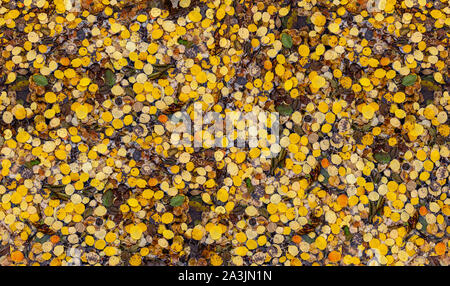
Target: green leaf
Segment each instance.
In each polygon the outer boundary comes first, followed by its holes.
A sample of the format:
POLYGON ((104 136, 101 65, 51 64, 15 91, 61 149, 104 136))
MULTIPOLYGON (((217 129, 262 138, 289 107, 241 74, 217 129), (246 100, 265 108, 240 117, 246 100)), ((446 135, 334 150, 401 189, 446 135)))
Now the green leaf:
POLYGON ((44 189, 45 188, 49 188, 51 190, 61 190, 65 189, 65 186, 67 185, 57 185, 43 184, 44 189))
POLYGON ((245 180, 246 186, 250 194, 251 193, 254 191, 254 187, 251 182, 251 179, 250 178, 246 178, 245 180))
POLYGON ((279 105, 275 108, 277 112, 278 112, 283 116, 288 116, 292 114, 293 113, 293 109, 292 106, 286 104, 283 104, 279 105))
POLYGON ((68 201, 70 198, 70 196, 65 193, 58 191, 50 189, 51 190, 50 197, 58 198, 59 199, 64 201, 68 201))
POLYGON ((160 71, 162 72, 154 72, 151 74, 150 74, 148 78, 151 80, 153 80, 161 78, 166 75, 165 71, 160 71))
POLYGON ((422 226, 422 230, 421 228, 422 231, 426 231, 426 228, 428 224, 425 218, 426 217, 420 216, 419 218, 419 222, 422 226))
POLYGON ((103 205, 107 208, 111 207, 113 203, 114 194, 112 190, 107 190, 103 195, 102 199, 103 205))
POLYGON ((380 163, 385 164, 389 163, 391 160, 391 158, 389 154, 384 152, 380 152, 375 154, 374 153, 374 157, 376 161, 380 163))
POLYGON ((348 226, 344 226, 343 228, 344 234, 346 238, 346 240, 350 240, 353 236, 350 231, 348 226))
POLYGON ((385 202, 385 198, 386 197, 382 196, 378 199, 376 206, 376 213, 380 215, 382 214, 382 212, 385 202))
POLYGON ((302 241, 303 240, 310 244, 314 242, 315 240, 315 239, 310 237, 310 236, 305 234, 305 235, 300 236, 302 237, 302 241))
POLYGON ((35 237, 34 240, 35 242, 39 243, 43 243, 47 241, 50 237, 50 235, 46 234, 45 234, 40 238, 35 237))
POLYGON ((417 79, 417 75, 411 74, 406 76, 405 76, 402 81, 402 84, 405 86, 409 86, 413 85, 416 81, 417 79))
POLYGON ((30 168, 34 167, 32 166, 39 165, 41 161, 40 160, 38 157, 37 159, 29 161, 30 162, 27 162, 24 164, 26 168, 32 169, 30 168))
POLYGON ((281 41, 284 47, 289 49, 291 48, 293 44, 293 40, 292 40, 291 36, 285 33, 282 33, 281 36, 281 41))
POLYGON ((116 77, 113 71, 109 69, 108 68, 105 72, 105 82, 107 85, 113 87, 116 82, 116 77))
POLYGON ((181 38, 179 38, 177 42, 182 45, 186 46, 186 48, 191 48, 193 45, 193 43, 189 41, 185 40, 181 38))
POLYGON ((38 85, 40 86, 44 86, 48 85, 48 81, 46 77, 42 75, 35 75, 32 77, 34 82, 38 85))
POLYGON ((328 172, 325 168, 321 168, 320 172, 324 178, 324 181, 321 183, 327 184, 328 182, 328 180, 330 176, 328 172))
POLYGON ((178 195, 170 199, 170 205, 174 207, 178 207, 178 206, 182 205, 185 199, 186 198, 182 195, 178 195))

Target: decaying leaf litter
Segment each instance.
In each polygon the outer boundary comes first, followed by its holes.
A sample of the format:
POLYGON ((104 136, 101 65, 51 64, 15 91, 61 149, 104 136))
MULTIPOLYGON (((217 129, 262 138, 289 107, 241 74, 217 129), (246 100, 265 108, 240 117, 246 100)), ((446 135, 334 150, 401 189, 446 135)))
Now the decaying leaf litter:
POLYGON ((447 0, 325 1, 151 1, 81 0, 79 10, 70 7, 62 0, 0 1, 0 164, 0 191, 1 265, 431 265, 448 265, 449 165, 449 95, 448 58, 450 10, 447 0), (168 117, 183 110, 192 116, 194 103, 201 102, 205 111, 278 112, 280 116, 280 142, 260 140, 256 148, 206 148, 202 150, 171 145, 173 127, 168 117), (279 151, 272 159, 265 156, 269 150, 279 151))

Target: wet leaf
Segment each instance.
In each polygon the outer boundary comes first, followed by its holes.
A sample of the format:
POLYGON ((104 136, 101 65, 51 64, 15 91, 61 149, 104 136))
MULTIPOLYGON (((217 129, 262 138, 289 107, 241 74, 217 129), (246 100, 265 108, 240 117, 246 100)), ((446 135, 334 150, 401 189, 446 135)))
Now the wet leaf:
POLYGON ((371 122, 368 123, 364 125, 360 126, 356 124, 352 124, 352 128, 355 130, 362 132, 366 132, 370 130, 372 126, 371 122))
POLYGON ((372 181, 373 183, 378 184, 380 182, 381 178, 382 177, 380 173, 375 170, 373 170, 371 174, 372 181))
POLYGON ((431 75, 431 78, 427 77, 423 79, 422 78, 421 85, 426 88, 427 88, 432 91, 436 91, 441 89, 440 85, 435 82, 433 77, 431 75))
POLYGON ((166 71, 171 68, 172 68, 176 67, 172 64, 153 64, 154 70, 157 72, 161 72, 166 71))
POLYGON ((45 188, 49 188, 50 190, 63 189, 64 189, 66 185, 56 185, 44 184, 43 187, 45 188))
POLYGON ((296 132, 299 136, 303 136, 304 134, 304 132, 301 126, 297 124, 295 124, 294 127, 295 134, 296 132))
POLYGON ((139 244, 136 244, 134 245, 130 247, 129 247, 125 245, 121 245, 121 249, 125 252, 131 253, 135 253, 139 248, 139 244))
POLYGON ((154 72, 151 74, 150 74, 148 78, 151 80, 159 79, 162 78, 168 74, 164 72, 166 71, 162 71, 160 72, 154 72))
POLYGON ((189 198, 190 203, 191 202, 194 202, 203 203, 203 201, 200 195, 195 195, 197 196, 193 196, 189 198))

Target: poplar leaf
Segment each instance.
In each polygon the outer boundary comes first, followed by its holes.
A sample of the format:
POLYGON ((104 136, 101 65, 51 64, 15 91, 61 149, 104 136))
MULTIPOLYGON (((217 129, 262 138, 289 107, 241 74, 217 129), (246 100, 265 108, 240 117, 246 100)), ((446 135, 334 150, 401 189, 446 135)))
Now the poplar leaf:
POLYGON ((170 199, 170 205, 174 207, 178 207, 178 206, 182 205, 185 199, 186 198, 182 195, 178 195, 170 199))
POLYGON ((105 72, 105 82, 107 85, 113 87, 116 82, 116 78, 114 72, 109 69, 108 68, 105 72))
POLYGON ((285 33, 284 32, 281 36, 281 41, 284 47, 288 48, 289 49, 291 48, 293 44, 293 40, 292 40, 291 36, 285 33))
POLYGON ((410 74, 410 75, 405 76, 402 81, 402 85, 406 86, 410 86, 414 84, 415 83, 417 79, 417 75, 410 74))
POLYGON ((42 75, 35 75, 32 77, 34 82, 38 85, 40 86, 44 86, 48 85, 48 81, 46 77, 42 75))
POLYGON ((102 199, 103 205, 107 208, 111 207, 113 202, 114 195, 112 190, 107 190, 103 195, 102 199))

